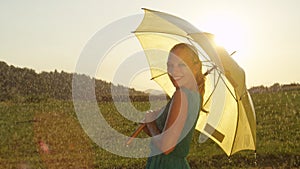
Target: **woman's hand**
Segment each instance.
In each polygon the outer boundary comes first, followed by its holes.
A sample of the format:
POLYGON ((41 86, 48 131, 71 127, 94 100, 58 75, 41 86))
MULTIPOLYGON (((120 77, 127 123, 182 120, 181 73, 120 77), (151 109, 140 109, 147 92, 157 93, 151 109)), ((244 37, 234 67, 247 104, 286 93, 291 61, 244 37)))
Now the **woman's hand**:
POLYGON ((146 123, 146 127, 150 134, 150 136, 153 136, 161 134, 161 131, 158 129, 155 121, 153 121, 149 123, 146 123))
POLYGON ((157 112, 159 111, 157 111, 150 110, 146 112, 145 117, 145 123, 150 123, 154 121, 155 121, 155 120, 157 117, 157 112))
POLYGON ((161 132, 157 129, 156 122, 157 121, 155 121, 158 116, 159 112, 160 111, 155 111, 151 110, 147 112, 146 111, 145 118, 142 120, 141 124, 146 124, 146 127, 143 128, 143 131, 150 136, 153 136, 158 134, 161 132))

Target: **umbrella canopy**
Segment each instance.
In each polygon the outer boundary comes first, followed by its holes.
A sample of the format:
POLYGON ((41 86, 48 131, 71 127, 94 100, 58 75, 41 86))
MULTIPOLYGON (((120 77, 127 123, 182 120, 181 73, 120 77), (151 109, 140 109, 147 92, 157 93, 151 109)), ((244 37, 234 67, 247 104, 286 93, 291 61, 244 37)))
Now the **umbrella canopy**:
POLYGON ((245 84, 245 73, 224 49, 215 45, 213 41, 213 35, 208 33, 201 32, 195 27, 186 21, 173 15, 148 9, 144 9, 145 13, 144 17, 141 23, 134 32, 144 50, 146 56, 151 70, 152 79, 156 81, 170 97, 175 90, 167 74, 167 60, 170 49, 176 44, 184 42, 194 45, 198 51, 199 57, 203 65, 203 72, 207 71, 206 79, 205 92, 203 103, 203 107, 209 113, 201 111, 197 124, 196 129, 216 142, 225 152, 229 156, 238 151, 246 149, 255 150, 256 142, 256 123, 255 114, 251 99, 245 84))

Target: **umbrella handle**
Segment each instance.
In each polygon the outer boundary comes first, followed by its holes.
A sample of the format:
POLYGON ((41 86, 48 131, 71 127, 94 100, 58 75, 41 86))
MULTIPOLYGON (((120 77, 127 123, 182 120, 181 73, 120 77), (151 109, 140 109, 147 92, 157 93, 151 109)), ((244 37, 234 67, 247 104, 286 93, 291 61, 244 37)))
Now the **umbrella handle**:
POLYGON ((146 123, 144 123, 140 125, 134 132, 127 141, 126 144, 127 147, 133 140, 133 139, 137 137, 139 133, 143 130, 144 127, 146 127, 146 123))

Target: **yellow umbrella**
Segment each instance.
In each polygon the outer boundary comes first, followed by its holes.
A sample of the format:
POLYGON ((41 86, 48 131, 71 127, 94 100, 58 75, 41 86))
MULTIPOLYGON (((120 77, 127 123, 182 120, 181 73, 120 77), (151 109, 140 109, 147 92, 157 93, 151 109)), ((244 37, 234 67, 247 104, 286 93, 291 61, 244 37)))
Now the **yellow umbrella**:
POLYGON ((207 79, 206 83, 203 108, 209 113, 201 111, 197 124, 196 129, 207 136, 218 144, 225 152, 229 156, 238 151, 246 149, 256 150, 256 124, 255 113, 253 105, 245 84, 245 73, 224 49, 216 46, 213 42, 213 38, 211 34, 202 32, 186 21, 173 15, 148 9, 144 9, 145 13, 142 21, 138 27, 134 32, 144 50, 146 56, 151 70, 152 79, 156 81, 170 97, 175 90, 167 74, 167 61, 168 53, 175 44, 185 42, 193 45, 198 49, 199 57, 203 64, 203 72, 207 71, 207 79))

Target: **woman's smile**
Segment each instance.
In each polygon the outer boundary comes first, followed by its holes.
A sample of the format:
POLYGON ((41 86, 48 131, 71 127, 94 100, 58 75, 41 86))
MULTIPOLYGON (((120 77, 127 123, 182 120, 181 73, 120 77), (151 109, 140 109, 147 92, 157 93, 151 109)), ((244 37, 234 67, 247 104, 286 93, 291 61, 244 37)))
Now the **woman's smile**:
POLYGON ((184 77, 182 76, 172 76, 174 80, 178 81, 184 77))

